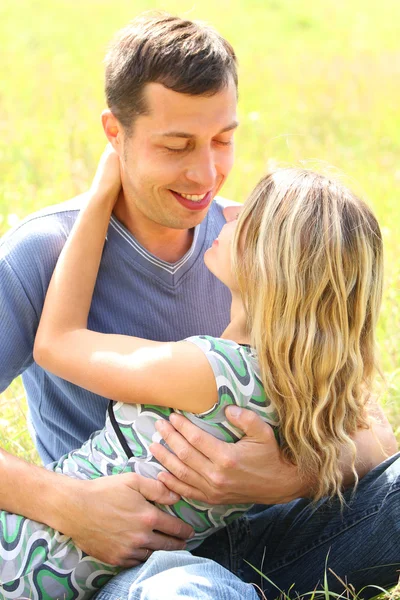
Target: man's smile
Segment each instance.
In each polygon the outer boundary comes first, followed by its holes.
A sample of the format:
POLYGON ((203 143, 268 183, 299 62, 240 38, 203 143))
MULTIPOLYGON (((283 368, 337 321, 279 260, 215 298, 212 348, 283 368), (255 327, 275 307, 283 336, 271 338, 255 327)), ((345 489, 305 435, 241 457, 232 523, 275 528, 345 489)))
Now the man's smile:
POLYGON ((179 193, 173 190, 169 190, 172 194, 178 201, 182 205, 186 208, 193 210, 202 210, 207 207, 210 203, 213 197, 212 190, 202 194, 189 194, 179 193))
POLYGON ((206 193, 199 195, 190 194, 186 194, 180 193, 181 196, 192 201, 197 201, 195 202, 202 200, 205 196, 207 192, 206 193))

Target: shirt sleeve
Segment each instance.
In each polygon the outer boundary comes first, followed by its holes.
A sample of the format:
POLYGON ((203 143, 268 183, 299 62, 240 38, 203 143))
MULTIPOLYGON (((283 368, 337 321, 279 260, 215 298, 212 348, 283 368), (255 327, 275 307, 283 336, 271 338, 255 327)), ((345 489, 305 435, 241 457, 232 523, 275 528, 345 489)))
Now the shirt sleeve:
POLYGON ((53 227, 52 231, 44 231, 50 227, 38 219, 31 223, 22 224, 19 228, 6 234, 0 243, 0 317, 1 321, 0 334, 0 392, 4 391, 12 381, 33 363, 33 345, 48 285, 59 253, 67 237, 53 227))
POLYGON ((32 354, 34 338, 38 323, 38 318, 21 282, 8 262, 4 258, 0 263, 0 317, 1 321, 0 334, 0 392, 4 391, 12 381, 16 377, 29 367, 33 360, 32 354))
MULTIPOLYGON (((258 414, 263 420, 273 426, 277 426, 277 414, 271 402, 266 396, 259 373, 258 361, 251 349, 240 345, 235 342, 209 336, 195 336, 186 339, 186 341, 196 344, 204 353, 213 371, 216 381, 218 396, 218 402, 206 412, 196 415, 196 419, 201 419, 209 423, 232 427, 225 418, 225 408, 230 405, 235 405, 252 410, 258 414)), ((182 411, 186 417, 190 414, 182 411)))

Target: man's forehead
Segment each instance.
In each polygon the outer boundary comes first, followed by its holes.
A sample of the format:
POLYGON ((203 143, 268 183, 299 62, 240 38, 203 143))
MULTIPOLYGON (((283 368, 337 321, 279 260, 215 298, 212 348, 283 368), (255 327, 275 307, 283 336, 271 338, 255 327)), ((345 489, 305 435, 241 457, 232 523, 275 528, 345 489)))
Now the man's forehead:
POLYGON ((193 137, 200 126, 214 126, 218 128, 218 132, 233 129, 237 126, 236 112, 237 104, 237 91, 233 82, 211 96, 194 96, 173 91, 158 83, 150 83, 146 85, 144 92, 144 100, 147 110, 145 116, 148 125, 152 124, 152 129, 162 135, 177 133, 179 137, 193 137))

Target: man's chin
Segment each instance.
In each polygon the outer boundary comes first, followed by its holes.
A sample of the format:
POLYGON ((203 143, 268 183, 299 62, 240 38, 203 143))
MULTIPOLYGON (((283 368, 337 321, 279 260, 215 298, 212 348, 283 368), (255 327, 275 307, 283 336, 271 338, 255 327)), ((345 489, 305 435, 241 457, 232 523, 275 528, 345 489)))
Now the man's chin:
POLYGON ((200 211, 194 215, 192 215, 186 219, 185 220, 179 228, 182 229, 191 229, 201 224, 201 223, 206 217, 210 207, 210 205, 208 205, 208 207, 202 211, 200 211))
POLYGON ((211 201, 202 211, 191 212, 187 215, 176 217, 176 219, 166 218, 163 225, 171 229, 184 230, 191 229, 195 227, 201 223, 206 217, 212 203, 211 201))

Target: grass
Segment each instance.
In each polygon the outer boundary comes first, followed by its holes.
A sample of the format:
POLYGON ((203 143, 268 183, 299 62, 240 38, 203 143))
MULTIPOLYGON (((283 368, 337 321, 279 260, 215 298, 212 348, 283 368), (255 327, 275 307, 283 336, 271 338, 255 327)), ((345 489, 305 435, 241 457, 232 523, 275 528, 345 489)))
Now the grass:
MULTIPOLYGON (((398 99, 400 95, 400 51, 398 43, 399 0, 382 0, 378 3, 341 0, 224 0, 194 4, 185 0, 119 1, 117 6, 105 0, 17 0, 3 0, 0 5, 0 38, 2 42, 2 73, 0 82, 0 234, 31 212, 43 206, 65 200, 87 188, 105 141, 98 118, 104 106, 102 72, 102 61, 108 41, 116 30, 142 10, 158 8, 209 21, 233 43, 240 62, 240 126, 237 136, 237 156, 234 170, 223 191, 225 196, 242 201, 269 164, 293 163, 319 167, 328 165, 372 204, 383 227, 386 257, 385 293, 378 334, 385 380, 381 394, 383 404, 400 442, 400 264, 398 258, 398 233, 400 221, 400 151, 398 99)), ((0 397, 0 444, 11 452, 32 461, 38 461, 26 425, 26 406, 21 381, 16 381, 0 397)))
MULTIPOLYGON (((400 96, 400 52, 397 41, 400 4, 395 0, 383 0, 377 6, 356 0, 290 1, 205 1, 198 6, 184 1, 137 1, 133 11, 131 2, 120 0, 117 12, 107 1, 47 0, 4 0, 0 6, 0 33, 2 41, 2 75, 0 82, 0 234, 26 215, 42 206, 62 201, 87 188, 104 144, 99 117, 104 104, 102 85, 102 61, 107 44, 114 32, 141 10, 162 7, 188 17, 209 20, 234 44, 240 63, 240 126, 237 137, 237 155, 235 167, 223 191, 227 197, 243 200, 268 165, 293 163, 319 167, 328 165, 373 205, 383 228, 386 256, 385 296, 379 327, 379 340, 385 379, 382 400, 400 441, 400 273, 397 234, 400 221, 400 171, 398 160, 400 153, 400 117, 397 100, 400 96)), ((24 423, 26 411, 21 384, 15 383, 1 398, 0 438, 12 449, 31 460, 34 456, 24 423)))
MULTIPOLYGON (((260 571, 256 569, 256 571, 261 577, 265 579, 276 588, 279 595, 276 600, 364 600, 364 593, 370 594, 374 593, 372 600, 399 600, 400 596, 400 583, 389 592, 378 586, 366 586, 357 593, 353 587, 340 580, 343 585, 343 592, 339 594, 330 590, 326 575, 324 579, 323 585, 319 588, 301 595, 294 593, 291 588, 288 593, 284 592, 274 585, 272 581, 264 574, 260 571)), ((269 600, 260 586, 253 584, 260 594, 263 600, 269 600)))
POLYGON ((363 600, 365 591, 370 596, 373 592, 374 596, 370 600, 399 600, 400 596, 400 576, 398 583, 395 587, 388 591, 376 585, 367 585, 357 592, 353 586, 344 581, 328 566, 329 560, 329 551, 325 560, 325 564, 323 581, 311 591, 300 595, 294 591, 294 584, 286 593, 282 590, 264 573, 246 560, 245 561, 260 577, 260 586, 253 584, 255 588, 259 591, 263 600, 268 600, 263 590, 263 580, 267 581, 269 585, 279 593, 277 600, 363 600), (330 589, 328 579, 328 573, 331 578, 338 580, 343 590, 341 593, 334 592, 330 589))

